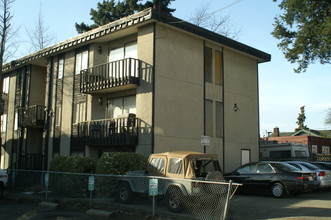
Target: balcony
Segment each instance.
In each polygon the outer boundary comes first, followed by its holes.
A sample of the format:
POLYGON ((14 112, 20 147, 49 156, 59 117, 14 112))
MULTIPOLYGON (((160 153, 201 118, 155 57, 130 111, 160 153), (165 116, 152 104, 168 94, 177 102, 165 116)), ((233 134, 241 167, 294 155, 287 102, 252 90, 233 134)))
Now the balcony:
POLYGON ((42 128, 44 127, 45 119, 45 106, 35 105, 34 106, 30 106, 26 108, 22 108, 18 109, 18 125, 21 127, 27 127, 42 128))
POLYGON ((78 145, 83 146, 87 145, 92 146, 133 146, 138 144, 138 119, 134 117, 128 117, 124 118, 108 119, 82 122, 78 123, 77 128, 77 139, 78 145))
POLYGON ((121 90, 135 88, 139 85, 139 80, 141 68, 142 61, 132 58, 124 59, 100 65, 87 69, 81 71, 80 78, 80 93, 103 93, 111 91, 116 89, 116 91, 121 90))

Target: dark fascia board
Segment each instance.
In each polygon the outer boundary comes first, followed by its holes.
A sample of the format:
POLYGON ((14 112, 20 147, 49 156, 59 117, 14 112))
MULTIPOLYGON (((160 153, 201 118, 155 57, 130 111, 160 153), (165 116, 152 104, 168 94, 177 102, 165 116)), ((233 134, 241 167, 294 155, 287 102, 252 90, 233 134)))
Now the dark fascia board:
POLYGON ((200 36, 209 40, 217 42, 223 45, 240 51, 251 55, 256 57, 260 59, 259 61, 260 63, 265 62, 267 62, 271 60, 271 55, 262 51, 258 50, 254 48, 241 43, 216 33, 200 27, 196 25, 190 23, 177 18, 173 16, 168 15, 156 10, 152 10, 152 18, 186 31, 200 36))
POLYGON ((69 39, 54 45, 35 52, 6 64, 2 67, 4 72, 7 72, 11 70, 27 64, 33 60, 58 54, 68 50, 83 46, 96 40, 104 36, 132 26, 155 20, 165 23, 202 37, 219 43, 223 45, 243 52, 259 58, 259 62, 267 62, 271 60, 271 55, 236 41, 187 22, 172 16, 163 13, 157 10, 149 8, 129 16, 118 20, 81 34, 69 39))

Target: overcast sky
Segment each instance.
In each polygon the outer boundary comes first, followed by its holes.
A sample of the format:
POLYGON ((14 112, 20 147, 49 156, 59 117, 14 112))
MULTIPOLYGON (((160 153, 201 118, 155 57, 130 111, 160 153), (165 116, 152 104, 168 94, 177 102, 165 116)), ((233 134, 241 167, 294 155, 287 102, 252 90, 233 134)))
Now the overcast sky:
MULTIPOLYGON (((282 53, 277 47, 278 41, 271 36, 274 18, 280 12, 276 3, 270 0, 177 0, 170 6, 177 9, 173 15, 186 21, 193 14, 195 10, 205 4, 209 4, 211 12, 230 16, 233 26, 237 29, 241 29, 241 33, 237 40, 243 43, 268 53, 272 55, 271 62, 265 63, 259 65, 260 122, 260 132, 262 137, 266 131, 272 131, 274 127, 279 127, 281 131, 293 131, 297 127, 296 122, 300 107, 305 105, 306 113, 306 125, 312 129, 331 129, 331 126, 326 126, 324 122, 326 115, 326 110, 331 107, 331 65, 312 64, 305 73, 298 74, 294 73, 293 69, 297 65, 291 65, 284 58, 282 53)), ((45 25, 49 27, 49 33, 55 36, 55 43, 65 40, 76 35, 74 23, 79 22, 91 23, 89 13, 91 8, 96 8, 98 0, 16 0, 12 6, 12 10, 14 14, 14 18, 13 22, 15 26, 20 28, 18 36, 22 46, 18 50, 16 58, 29 54, 28 47, 23 46, 28 38, 25 29, 32 30, 39 11, 39 7, 41 7, 45 25)), ((240 109, 241 112, 246 109, 240 109)))

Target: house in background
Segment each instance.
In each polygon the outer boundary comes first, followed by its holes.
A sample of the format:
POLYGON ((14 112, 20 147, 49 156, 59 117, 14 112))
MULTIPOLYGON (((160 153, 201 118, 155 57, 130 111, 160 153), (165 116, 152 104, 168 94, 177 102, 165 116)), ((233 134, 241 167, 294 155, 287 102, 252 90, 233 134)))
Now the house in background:
POLYGON ((287 132, 281 133, 277 127, 276 127, 269 137, 264 138, 265 141, 269 141, 269 142, 273 141, 277 143, 295 143, 308 145, 308 146, 310 153, 315 154, 324 154, 329 155, 331 151, 331 130, 320 130, 304 129, 294 132, 287 132))
POLYGON ((47 169, 52 158, 58 155, 72 155, 87 156, 97 159, 104 152, 136 152, 147 156, 152 153, 176 150, 186 150, 218 154, 224 171, 229 171, 250 160, 259 160, 259 122, 258 65, 271 59, 270 55, 238 42, 152 9, 147 9, 135 14, 100 27, 6 64, 3 68, 4 72, 5 107, 2 122, 1 168, 47 169), (205 147, 201 145, 201 136, 210 136, 210 145, 205 147))

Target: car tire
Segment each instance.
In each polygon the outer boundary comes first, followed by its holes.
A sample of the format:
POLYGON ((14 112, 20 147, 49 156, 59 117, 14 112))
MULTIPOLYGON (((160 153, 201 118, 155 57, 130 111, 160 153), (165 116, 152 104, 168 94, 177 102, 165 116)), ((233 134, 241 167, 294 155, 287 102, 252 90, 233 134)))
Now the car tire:
POLYGON ((183 211, 183 195, 180 189, 176 188, 170 188, 167 193, 166 198, 167 205, 168 209, 170 212, 179 213, 183 211))
POLYGON ((134 193, 133 193, 131 188, 129 184, 130 183, 125 182, 121 182, 119 185, 117 193, 117 198, 121 203, 126 204, 131 203, 134 197, 134 193))
POLYGON ((273 197, 278 198, 280 198, 284 197, 285 194, 285 190, 284 186, 280 183, 274 183, 271 188, 271 192, 273 196, 273 197))

